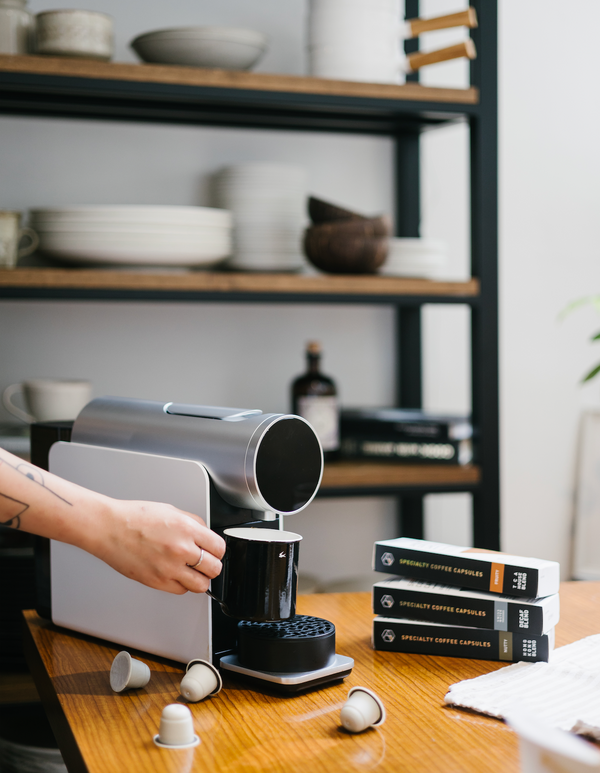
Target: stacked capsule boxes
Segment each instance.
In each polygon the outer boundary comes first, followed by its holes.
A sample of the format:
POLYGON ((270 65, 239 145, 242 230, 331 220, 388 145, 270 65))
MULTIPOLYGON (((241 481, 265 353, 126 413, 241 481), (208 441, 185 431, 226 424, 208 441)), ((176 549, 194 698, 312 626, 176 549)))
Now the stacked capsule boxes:
POLYGON ((373 647, 377 650, 484 659, 510 662, 527 661, 547 661, 554 644, 554 628, 559 618, 559 594, 560 568, 557 562, 485 551, 408 538, 375 542, 373 560, 373 570, 393 575, 389 580, 376 583, 373 588, 373 610, 377 616, 373 622, 373 647))

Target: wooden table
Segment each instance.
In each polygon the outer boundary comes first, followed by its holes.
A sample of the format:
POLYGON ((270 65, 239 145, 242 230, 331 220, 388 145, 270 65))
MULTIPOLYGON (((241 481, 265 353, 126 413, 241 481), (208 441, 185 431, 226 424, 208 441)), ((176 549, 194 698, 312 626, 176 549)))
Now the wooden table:
MULTIPOLYGON (((116 695, 109 686, 109 668, 120 647, 59 629, 31 612, 25 612, 27 659, 70 773, 122 773, 157 771, 166 773, 278 771, 282 773, 334 771, 442 771, 502 771, 506 773, 519 770, 516 734, 499 720, 444 706, 443 698, 450 684, 503 667, 497 662, 376 652, 370 646, 371 611, 369 593, 300 596, 297 611, 330 619, 337 627, 337 652, 355 658, 355 669, 344 682, 291 698, 259 691, 225 674, 223 692, 200 703, 190 705, 201 744, 189 750, 163 750, 153 744, 163 706, 178 700, 182 669, 175 664, 140 655, 151 667, 152 677, 146 688, 116 695), (377 691, 385 703, 388 717, 385 725, 354 736, 340 728, 339 711, 351 686, 362 685, 377 691)), ((564 583, 561 589, 562 620, 557 628, 557 647, 600 631, 600 583, 564 583)))

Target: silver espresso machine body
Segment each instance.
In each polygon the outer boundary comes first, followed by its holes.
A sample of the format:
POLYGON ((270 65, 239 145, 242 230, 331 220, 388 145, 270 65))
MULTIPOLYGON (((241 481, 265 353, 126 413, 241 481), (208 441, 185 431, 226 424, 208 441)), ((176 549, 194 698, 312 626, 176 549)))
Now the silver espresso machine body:
POLYGON ((82 410, 74 423, 71 440, 77 443, 196 460, 205 466, 217 491, 230 505, 255 511, 258 517, 268 520, 276 518, 276 514, 291 515, 304 509, 317 493, 323 473, 323 453, 318 439, 311 425, 299 416, 280 414, 264 414, 259 410, 250 410, 158 402, 111 397, 103 397, 92 401, 82 410))
MULTIPOLYGON (((323 452, 313 427, 301 417, 257 411, 159 402, 104 396, 89 402, 74 422, 70 440, 52 443, 48 456, 48 470, 76 483, 115 498, 163 501, 199 516, 217 533, 236 525, 281 528, 282 516, 300 512, 315 498, 323 473, 323 452)), ((50 617, 56 624, 182 663, 197 657, 218 663, 223 656, 236 652, 236 622, 225 616, 217 603, 204 594, 189 593, 179 596, 152 589, 125 577, 95 557, 71 545, 50 541, 50 617)), ((220 596, 220 577, 210 586, 215 595, 220 596)))

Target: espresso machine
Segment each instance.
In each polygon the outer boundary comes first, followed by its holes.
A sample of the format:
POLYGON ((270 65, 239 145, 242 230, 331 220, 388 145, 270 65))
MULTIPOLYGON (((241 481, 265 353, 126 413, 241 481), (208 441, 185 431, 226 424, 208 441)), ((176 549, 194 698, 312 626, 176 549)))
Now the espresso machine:
MULTIPOLYGON (((313 427, 301 417, 250 410, 149 401, 115 397, 92 399, 71 426, 32 425, 32 462, 44 467, 65 479, 114 498, 165 502, 202 517, 208 527, 221 534, 233 527, 282 529, 283 517, 302 511, 315 497, 323 474, 323 452, 313 427)), ((291 693, 342 678, 352 671, 353 660, 335 653, 335 628, 327 621, 297 616, 288 621, 258 624, 229 618, 217 602, 221 592, 221 576, 211 582, 211 595, 188 593, 180 596, 149 588, 120 574, 99 559, 74 546, 50 540, 47 553, 40 551, 38 574, 39 595, 45 598, 37 610, 60 626, 183 663, 198 658, 291 693), (240 646, 245 653, 256 661, 240 661, 240 646)))

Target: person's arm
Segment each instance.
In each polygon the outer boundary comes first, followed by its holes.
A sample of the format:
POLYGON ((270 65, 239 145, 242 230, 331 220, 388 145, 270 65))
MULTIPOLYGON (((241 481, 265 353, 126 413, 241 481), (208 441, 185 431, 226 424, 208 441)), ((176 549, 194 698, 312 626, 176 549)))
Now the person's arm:
POLYGON ((151 587, 177 594, 206 591, 210 580, 220 573, 225 544, 222 538, 208 528, 200 517, 177 509, 171 505, 151 502, 113 499, 64 480, 0 449, 0 524, 74 545, 96 556, 124 575, 151 587), (192 569, 202 557, 201 565, 192 569))

